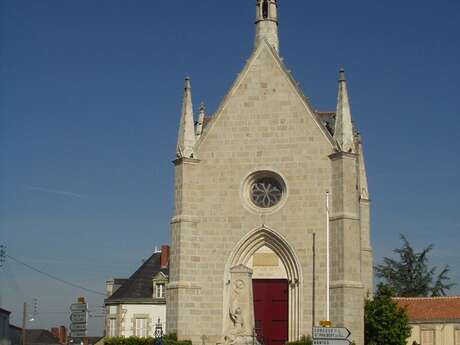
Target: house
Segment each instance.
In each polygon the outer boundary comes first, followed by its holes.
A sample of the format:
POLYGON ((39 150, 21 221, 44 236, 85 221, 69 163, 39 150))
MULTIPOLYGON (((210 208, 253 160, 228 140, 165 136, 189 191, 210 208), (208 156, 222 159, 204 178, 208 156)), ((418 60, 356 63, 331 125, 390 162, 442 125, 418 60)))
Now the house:
POLYGON ((53 327, 51 328, 51 332, 55 337, 59 339, 60 343, 64 345, 67 344, 68 339, 67 336, 67 328, 64 326, 60 326, 58 327, 53 327))
POLYGON ((26 344, 29 345, 61 345, 59 338, 53 335, 50 331, 43 329, 29 329, 27 330, 26 331, 26 344))
POLYGON ((166 319, 166 303, 165 288, 168 281, 169 246, 161 246, 161 251, 155 253, 143 263, 135 273, 129 279, 114 279, 108 280, 106 284, 107 294, 107 299, 105 300, 106 314, 106 326, 105 335, 111 337, 128 337, 132 336, 145 337, 153 337, 155 334, 155 329, 161 326, 162 332, 166 331, 165 327, 166 319))
POLYGON ((422 345, 460 345, 460 296, 450 296, 448 297, 426 297, 404 298, 396 298, 394 299, 400 307, 406 309, 412 329, 411 336, 408 341, 408 345, 416 343, 422 345))
POLYGON ((21 335, 22 329, 10 324, 10 316, 11 312, 0 307, 0 345, 19 345, 21 340, 21 335))
POLYGON ((11 345, 20 345, 21 343, 22 332, 22 328, 10 324, 9 327, 9 336, 11 343, 11 345))

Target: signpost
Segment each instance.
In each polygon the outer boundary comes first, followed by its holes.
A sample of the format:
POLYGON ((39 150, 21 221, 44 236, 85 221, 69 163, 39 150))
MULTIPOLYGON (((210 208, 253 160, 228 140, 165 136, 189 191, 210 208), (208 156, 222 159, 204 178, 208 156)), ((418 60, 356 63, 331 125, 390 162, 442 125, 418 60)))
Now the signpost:
POLYGON ((352 343, 347 339, 352 333, 346 328, 321 327, 313 327, 312 336, 313 334, 313 345, 349 345, 352 343))
POLYGON ((84 338, 88 335, 86 334, 87 330, 87 326, 88 306, 86 302, 85 304, 84 298, 80 298, 78 303, 71 304, 70 309, 71 313, 70 318, 71 323, 70 328, 71 333, 70 334, 71 338, 84 338))

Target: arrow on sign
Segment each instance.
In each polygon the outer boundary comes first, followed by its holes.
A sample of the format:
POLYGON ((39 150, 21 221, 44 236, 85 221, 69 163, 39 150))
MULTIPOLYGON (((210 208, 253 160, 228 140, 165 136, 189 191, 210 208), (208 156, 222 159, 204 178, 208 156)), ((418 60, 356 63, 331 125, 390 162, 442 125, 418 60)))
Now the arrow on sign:
POLYGON ((84 331, 74 331, 73 333, 72 331, 70 336, 73 338, 82 338, 86 337, 86 332, 84 331))
POLYGON ((313 345, 350 345, 351 343, 349 340, 345 339, 313 339, 313 345))
POLYGON ((75 332, 82 331, 86 331, 87 329, 87 325, 85 324, 71 324, 70 327, 71 332, 77 331, 75 332))
POLYGON ((79 312, 83 312, 87 310, 87 304, 79 303, 75 303, 70 306, 70 309, 73 313, 74 311, 79 312))
POLYGON ((348 338, 351 334, 351 333, 348 329, 343 327, 339 328, 319 327, 313 327, 313 339, 336 339, 343 340, 348 338))
POLYGON ((70 321, 73 323, 86 323, 87 321, 87 316, 86 312, 73 312, 70 317, 70 321))

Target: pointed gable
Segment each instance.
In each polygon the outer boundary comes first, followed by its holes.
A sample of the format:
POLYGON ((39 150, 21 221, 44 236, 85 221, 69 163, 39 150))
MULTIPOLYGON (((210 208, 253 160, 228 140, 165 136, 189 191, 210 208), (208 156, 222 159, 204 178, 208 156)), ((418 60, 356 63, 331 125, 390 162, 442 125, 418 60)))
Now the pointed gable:
MULTIPOLYGON (((244 130, 249 129, 248 123, 255 121, 264 127, 271 125, 276 126, 288 135, 283 125, 288 119, 295 120, 297 129, 312 130, 329 146, 331 150, 335 147, 335 143, 330 133, 322 123, 315 111, 292 76, 269 43, 265 40, 252 54, 245 66, 222 101, 212 121, 203 133, 197 146, 201 147, 207 141, 207 137, 215 135, 214 128, 220 126, 222 122, 230 122, 240 129, 234 129, 240 132, 242 141, 252 134, 244 130), (274 117, 285 117, 285 120, 280 119, 280 123, 275 123, 274 117)), ((232 132, 228 131, 225 136, 237 139, 232 132)))

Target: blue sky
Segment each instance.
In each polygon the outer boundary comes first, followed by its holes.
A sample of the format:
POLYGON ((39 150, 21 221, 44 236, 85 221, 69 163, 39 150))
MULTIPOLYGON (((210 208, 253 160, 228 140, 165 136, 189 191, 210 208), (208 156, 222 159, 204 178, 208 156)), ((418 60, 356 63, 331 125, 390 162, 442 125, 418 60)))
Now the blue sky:
MULTIPOLYGON (((168 242, 169 220, 172 210, 172 174, 183 81, 186 75, 191 75, 195 106, 204 100, 210 112, 214 111, 251 52, 253 40, 254 0, 147 1, 93 0, 66 1, 0 0, 0 243, 7 245, 9 254, 50 273, 102 292, 107 277, 126 277, 159 245, 168 242)), ((399 234, 403 233, 419 248, 431 243, 436 244, 431 257, 434 265, 451 264, 453 278, 460 283, 460 255, 458 249, 460 226, 458 201, 460 168, 458 149, 460 78, 460 3, 456 1, 327 1, 280 0, 280 28, 281 54, 306 94, 319 110, 335 110, 337 70, 343 66, 347 72, 354 119, 364 136, 370 188, 373 201, 372 236, 377 262, 400 244, 399 234)), ((49 280, 10 261, 0 272, 0 304, 14 312, 12 321, 19 323, 21 303, 38 298, 39 316, 33 327, 46 327, 67 322, 67 306, 79 295, 86 295, 94 308, 103 304, 102 297, 87 294, 49 280)), ((91 332, 98 335, 102 320, 96 318, 91 321, 91 332)))

